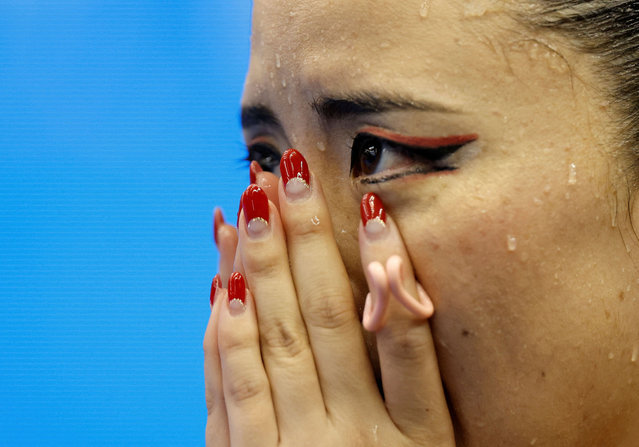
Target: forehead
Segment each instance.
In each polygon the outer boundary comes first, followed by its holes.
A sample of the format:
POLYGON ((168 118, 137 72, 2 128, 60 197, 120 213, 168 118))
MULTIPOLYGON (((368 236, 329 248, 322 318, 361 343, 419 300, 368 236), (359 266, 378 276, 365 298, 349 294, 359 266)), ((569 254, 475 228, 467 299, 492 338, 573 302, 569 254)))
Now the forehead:
POLYGON ((345 90, 370 86, 374 89, 393 84, 395 89, 401 89, 402 80, 411 92, 419 94, 415 80, 429 80, 428 96, 437 101, 439 96, 447 96, 447 102, 453 106, 469 101, 464 96, 464 83, 458 80, 484 77, 489 66, 497 61, 495 42, 500 41, 505 29, 509 30, 513 24, 502 0, 313 0, 255 0, 253 15, 252 55, 245 98, 259 96, 259 92, 278 90, 282 84, 289 87, 298 86, 299 90, 317 92, 328 86, 345 90))
POLYGON ((274 43, 284 44, 290 48, 304 44, 323 43, 329 44, 363 37, 370 38, 380 37, 393 38, 395 34, 404 34, 406 24, 419 22, 422 0, 407 0, 403 1, 385 0, 256 0, 254 4, 253 17, 254 34, 258 43, 270 46, 274 43), (400 23, 404 26, 397 28, 400 23))

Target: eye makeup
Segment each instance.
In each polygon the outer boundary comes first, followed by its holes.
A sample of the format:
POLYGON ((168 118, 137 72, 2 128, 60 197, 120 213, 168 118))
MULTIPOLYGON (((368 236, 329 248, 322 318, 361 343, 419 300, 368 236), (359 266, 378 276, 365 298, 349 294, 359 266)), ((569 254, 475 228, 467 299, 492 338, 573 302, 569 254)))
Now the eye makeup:
POLYGON ((416 137, 399 134, 377 127, 368 126, 360 129, 353 141, 351 149, 351 176, 354 181, 363 184, 377 184, 411 175, 420 174, 424 175, 437 172, 452 171, 458 169, 458 163, 477 150, 474 144, 475 150, 471 151, 470 146, 460 156, 457 151, 478 139, 478 134, 455 135, 442 137, 416 137))
POLYGON ((445 147, 460 146, 478 139, 478 135, 474 134, 439 137, 415 137, 394 133, 381 128, 369 126, 360 129, 359 133, 367 133, 398 144, 412 147, 428 149, 437 149, 445 147))
POLYGON ((279 152, 273 145, 269 138, 259 137, 252 140, 246 145, 247 155, 244 159, 250 163, 254 161, 258 163, 261 169, 268 172, 277 172, 281 156, 279 152))

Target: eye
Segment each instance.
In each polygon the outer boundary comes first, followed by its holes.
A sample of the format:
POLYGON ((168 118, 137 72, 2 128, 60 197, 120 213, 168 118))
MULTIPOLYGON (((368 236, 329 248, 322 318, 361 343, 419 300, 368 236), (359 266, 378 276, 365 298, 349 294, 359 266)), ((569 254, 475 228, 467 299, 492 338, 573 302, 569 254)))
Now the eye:
POLYGON ((379 164, 383 154, 383 142, 379 139, 367 134, 360 134, 353 140, 351 155, 351 172, 356 176, 373 174, 379 164))
POLYGON ((264 171, 273 172, 278 172, 281 155, 274 147, 269 144, 263 142, 259 142, 247 146, 247 150, 248 154, 246 158, 247 162, 256 161, 264 171))
POLYGON ((366 183, 377 183, 413 174, 427 174, 431 172, 456 170, 460 157, 455 153, 467 144, 474 141, 479 137, 475 134, 432 138, 428 137, 409 137, 374 128, 366 128, 371 130, 360 132, 353 140, 351 151, 351 174, 352 178, 363 177, 375 177, 360 180, 366 183), (378 174, 387 173, 381 179, 378 174), (376 135, 383 132, 384 136, 376 135))
POLYGON ((366 133, 359 133, 353 141, 351 151, 351 175, 354 177, 373 175, 391 169, 399 168, 413 163, 416 159, 416 149, 366 133))

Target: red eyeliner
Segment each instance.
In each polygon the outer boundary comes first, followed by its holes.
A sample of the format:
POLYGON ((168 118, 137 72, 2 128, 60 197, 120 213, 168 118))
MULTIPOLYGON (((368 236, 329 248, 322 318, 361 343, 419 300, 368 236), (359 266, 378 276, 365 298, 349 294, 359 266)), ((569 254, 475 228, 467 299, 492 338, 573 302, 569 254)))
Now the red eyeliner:
POLYGON ((376 127, 366 127, 359 130, 359 133, 365 133, 400 144, 412 147, 418 147, 430 149, 435 149, 444 147, 459 146, 469 143, 478 139, 480 137, 476 134, 460 135, 441 137, 411 137, 391 132, 387 130, 376 127))

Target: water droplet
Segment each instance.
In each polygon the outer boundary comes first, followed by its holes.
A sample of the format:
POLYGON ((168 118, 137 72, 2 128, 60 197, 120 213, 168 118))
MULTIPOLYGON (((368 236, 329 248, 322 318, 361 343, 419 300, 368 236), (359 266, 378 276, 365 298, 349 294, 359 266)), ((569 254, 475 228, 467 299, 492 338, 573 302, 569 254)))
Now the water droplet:
POLYGON ((543 201, 540 199, 536 197, 533 200, 534 204, 538 206, 539 206, 543 205, 543 201))
POLYGON ((613 352, 610 352, 608 355, 608 359, 610 360, 614 359, 615 356, 613 352))
POLYGON ((290 91, 287 97, 287 101, 289 105, 292 105, 292 97, 290 91))
POLYGON ((320 220, 319 220, 318 216, 314 216, 311 220, 311 223, 312 221, 313 225, 318 226, 320 224, 320 220))
POLYGON ((571 163, 570 165, 569 172, 568 183, 569 185, 573 185, 577 184, 577 168, 575 163, 571 163))
POLYGON ((322 141, 318 141, 316 144, 317 148, 320 152, 324 152, 326 150, 326 146, 325 145, 322 141))
POLYGON ((548 183, 546 186, 545 184, 544 190, 543 188, 544 193, 549 194, 551 190, 551 187, 548 183))
POLYGON ((281 83, 284 88, 287 86, 286 79, 282 79, 281 83))
POLYGON ((465 17, 480 17, 484 15, 487 11, 489 6, 485 0, 473 0, 465 6, 464 13, 465 17))
POLYGON ((270 72, 269 77, 270 75, 270 79, 274 79, 275 74, 274 72, 270 72))
POLYGON ((631 358, 631 362, 634 363, 636 363, 639 356, 639 345, 636 345, 633 350, 631 358))
POLYGON ((277 52, 275 55, 275 62, 276 68, 280 68, 281 66, 281 57, 277 52))
POLYGON ((531 446, 534 446, 536 444, 537 440, 537 438, 533 438, 530 443, 531 446))
POLYGON ((380 43, 379 47, 382 48, 389 48, 391 46, 390 42, 386 41, 384 41, 380 43))
POLYGON ((516 251, 517 247, 517 241, 516 237, 512 236, 513 235, 508 235, 507 237, 507 241, 508 251, 512 252, 516 251))
POLYGON ((431 5, 431 0, 424 0, 421 5, 419 13, 420 17, 424 18, 428 17, 431 5))

